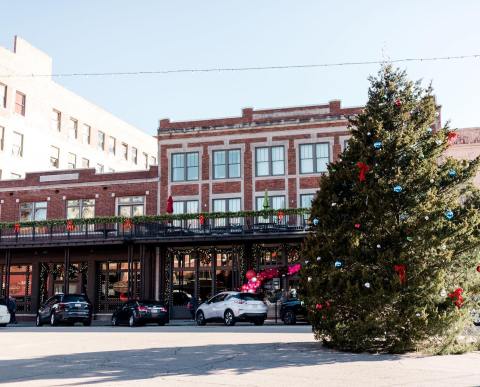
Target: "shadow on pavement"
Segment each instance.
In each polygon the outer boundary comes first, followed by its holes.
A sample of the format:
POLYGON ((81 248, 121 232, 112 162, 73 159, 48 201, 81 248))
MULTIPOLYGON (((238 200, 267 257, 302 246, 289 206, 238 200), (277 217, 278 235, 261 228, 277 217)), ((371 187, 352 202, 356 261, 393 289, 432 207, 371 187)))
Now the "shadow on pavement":
POLYGON ((397 360, 398 356, 342 353, 326 349, 319 343, 292 342, 284 343, 221 345, 194 346, 171 348, 155 348, 84 353, 67 355, 58 355, 29 359, 8 360, 0 362, 0 383, 25 382, 48 380, 58 380, 60 384, 64 385, 63 379, 79 379, 74 385, 81 385, 101 383, 113 383, 123 381, 139 381, 162 376, 203 376, 225 371, 235 374, 242 374, 259 370, 331 364, 341 362, 390 361, 397 360))

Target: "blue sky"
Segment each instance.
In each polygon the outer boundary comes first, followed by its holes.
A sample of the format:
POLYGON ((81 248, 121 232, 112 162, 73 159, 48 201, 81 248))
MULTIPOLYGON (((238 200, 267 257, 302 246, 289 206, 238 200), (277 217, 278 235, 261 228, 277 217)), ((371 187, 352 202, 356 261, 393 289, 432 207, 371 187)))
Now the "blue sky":
MULTIPOLYGON (((54 58, 54 73, 127 71, 190 68, 261 66, 371 60, 382 60, 382 50, 391 58, 480 54, 480 1, 408 0, 396 1, 382 0, 331 1, 311 0, 226 0, 222 1, 98 0, 67 1, 41 0, 4 1, 0 2, 0 45, 11 48, 14 34, 21 36, 54 58)), ((251 72, 71 78, 60 78, 58 82, 127 121, 153 134, 160 118, 180 120, 239 115, 242 107, 265 108, 322 103, 341 98, 343 106, 363 105, 366 100, 369 74, 377 73, 378 65, 298 70, 283 70, 251 72)), ((480 59, 402 64, 411 78, 432 81, 443 110, 443 119, 451 119, 453 127, 480 126, 480 118, 477 113, 480 106, 480 59)))

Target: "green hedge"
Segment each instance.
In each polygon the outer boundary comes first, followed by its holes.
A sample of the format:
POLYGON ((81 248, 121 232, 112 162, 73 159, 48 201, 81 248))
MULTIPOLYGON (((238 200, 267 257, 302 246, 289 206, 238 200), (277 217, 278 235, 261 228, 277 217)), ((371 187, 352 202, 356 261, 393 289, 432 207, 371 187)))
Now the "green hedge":
MULTIPOLYGON (((261 216, 265 217, 278 215, 280 211, 285 215, 301 215, 309 213, 311 209, 299 208, 293 209, 270 210, 254 211, 224 212, 212 212, 198 213, 178 214, 172 215, 168 214, 153 216, 139 216, 130 218, 134 224, 138 223, 151 222, 199 219, 201 215, 206 219, 246 217, 257 217, 261 216)), ((69 220, 63 219, 51 219, 51 220, 32 222, 8 222, 0 223, 0 229, 14 228, 16 223, 22 227, 45 226, 51 226, 66 225, 69 220)), ((110 217, 97 217, 89 219, 71 219, 70 221, 75 225, 97 224, 108 223, 122 223, 129 218, 116 216, 110 217)))

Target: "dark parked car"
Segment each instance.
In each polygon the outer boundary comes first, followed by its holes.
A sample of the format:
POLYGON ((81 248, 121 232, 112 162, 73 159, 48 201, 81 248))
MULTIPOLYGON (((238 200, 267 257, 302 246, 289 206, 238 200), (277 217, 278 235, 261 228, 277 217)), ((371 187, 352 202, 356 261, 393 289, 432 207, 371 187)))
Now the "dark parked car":
POLYGON ((77 322, 81 322, 86 326, 90 326, 92 319, 92 306, 86 295, 82 294, 57 294, 49 299, 38 309, 36 320, 36 325, 40 326, 45 323, 49 323, 53 326, 57 325, 61 323, 73 324, 77 322))
POLYGON ((283 322, 288 325, 293 325, 297 323, 297 319, 306 319, 307 314, 307 310, 302 301, 301 301, 296 298, 293 298, 282 302, 280 312, 280 317, 283 322))
POLYGON ((169 322, 168 312, 164 305, 160 301, 144 300, 134 300, 126 302, 122 305, 113 313, 111 321, 112 326, 116 326, 122 324, 127 324, 131 327, 138 325, 143 325, 149 323, 156 323, 159 325, 164 325, 169 322))

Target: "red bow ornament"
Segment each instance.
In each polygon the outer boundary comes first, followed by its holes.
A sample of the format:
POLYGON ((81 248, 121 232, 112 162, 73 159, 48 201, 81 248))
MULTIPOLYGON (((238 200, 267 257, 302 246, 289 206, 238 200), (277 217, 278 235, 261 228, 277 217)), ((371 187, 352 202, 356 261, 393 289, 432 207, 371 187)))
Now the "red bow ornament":
POLYGON ((199 214, 199 219, 200 225, 204 225, 205 221, 205 218, 203 214, 201 214, 200 216, 199 214))
POLYGON ((277 216, 280 222, 283 220, 284 216, 284 212, 280 210, 279 212, 278 210, 277 216))
POLYGON ((452 131, 453 132, 448 132, 447 137, 448 144, 451 145, 455 142, 458 136, 457 133, 452 131))
POLYGON ((462 295, 463 291, 463 289, 462 288, 458 288, 453 292, 451 292, 448 296, 454 303, 457 308, 459 308, 463 305, 464 299, 462 295))
POLYGON ((15 233, 19 233, 20 229, 20 225, 19 223, 15 223, 13 228, 14 228, 15 233))
POLYGON ((361 162, 357 162, 356 166, 359 168, 359 181, 362 182, 366 180, 366 174, 370 169, 370 167, 365 163, 361 162))
POLYGON ((131 219, 125 219, 123 223, 125 229, 130 229, 132 227, 133 223, 131 219))
POLYGON ((394 265, 394 269, 397 274, 398 274, 399 278, 401 284, 405 284, 406 280, 406 266, 403 264, 397 264, 399 265, 394 265))
POLYGON ((74 225, 73 221, 72 220, 68 220, 66 224, 66 228, 68 232, 70 232, 74 231, 75 226, 74 225))
POLYGON ((400 99, 396 99, 395 102, 394 101, 396 107, 400 107, 401 105, 402 104, 400 99))

